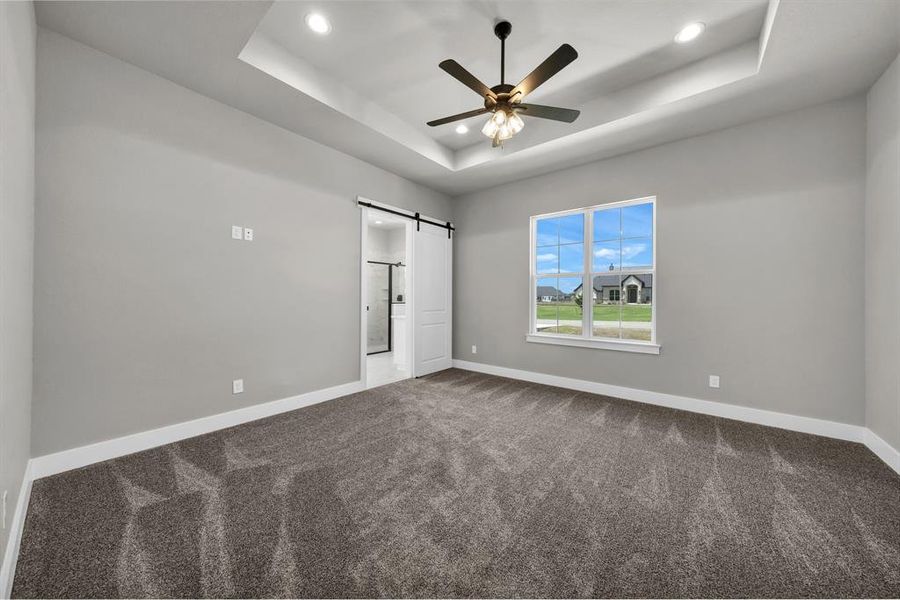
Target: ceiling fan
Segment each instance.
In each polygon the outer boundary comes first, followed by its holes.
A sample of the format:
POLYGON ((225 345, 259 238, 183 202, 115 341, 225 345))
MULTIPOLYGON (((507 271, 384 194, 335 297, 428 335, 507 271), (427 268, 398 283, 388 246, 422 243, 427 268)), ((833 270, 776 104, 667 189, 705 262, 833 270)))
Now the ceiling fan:
POLYGON ((484 98, 484 107, 429 122, 426 124, 433 127, 488 113, 493 114, 482 129, 482 133, 492 139, 492 147, 502 146, 503 141, 512 137, 525 126, 520 116, 535 117, 571 123, 579 116, 580 111, 571 109, 523 103, 525 97, 577 58, 578 54, 572 46, 563 44, 520 82, 515 86, 505 83, 505 41, 511 32, 511 24, 507 21, 501 21, 494 27, 494 33, 501 41, 501 64, 500 69, 501 83, 490 89, 453 59, 446 59, 439 64, 440 68, 484 98))

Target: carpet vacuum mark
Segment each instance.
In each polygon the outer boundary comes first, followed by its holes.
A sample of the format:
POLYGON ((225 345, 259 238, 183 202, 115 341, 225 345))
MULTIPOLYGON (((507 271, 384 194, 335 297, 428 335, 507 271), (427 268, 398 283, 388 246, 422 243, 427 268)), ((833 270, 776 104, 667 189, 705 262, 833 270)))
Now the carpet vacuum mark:
POLYGON ((14 597, 858 597, 900 597, 900 478, 862 445, 454 369, 416 380, 409 380, 35 481, 14 583, 14 597))

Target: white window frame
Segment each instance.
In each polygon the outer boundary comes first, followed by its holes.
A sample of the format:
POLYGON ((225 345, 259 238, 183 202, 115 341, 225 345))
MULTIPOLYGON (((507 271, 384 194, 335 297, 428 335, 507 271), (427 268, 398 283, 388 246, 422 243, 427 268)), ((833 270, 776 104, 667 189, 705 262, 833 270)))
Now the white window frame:
POLYGON ((528 342, 652 354, 660 354, 660 349, 656 334, 656 325, 659 298, 656 262, 657 256, 657 224, 656 195, 531 216, 530 218, 529 273, 530 320, 526 341, 528 342), (587 292, 592 289, 594 275, 591 262, 593 251, 593 217, 594 211, 648 203, 653 204, 653 219, 652 223, 653 265, 650 269, 620 269, 616 272, 623 277, 633 274, 651 274, 653 279, 651 324, 651 341, 602 338, 592 336, 593 293, 587 292), (538 220, 566 216, 573 214, 584 214, 584 264, 582 273, 536 273, 536 225, 538 220), (537 306, 536 289, 538 279, 548 277, 582 277, 582 335, 539 333, 536 328, 536 310, 537 306))

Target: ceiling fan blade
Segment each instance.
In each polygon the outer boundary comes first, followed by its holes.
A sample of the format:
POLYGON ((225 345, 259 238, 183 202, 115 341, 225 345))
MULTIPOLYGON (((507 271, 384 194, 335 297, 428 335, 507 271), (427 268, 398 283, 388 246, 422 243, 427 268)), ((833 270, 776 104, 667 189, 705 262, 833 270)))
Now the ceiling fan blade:
POLYGON ((578 53, 573 47, 568 44, 563 44, 528 75, 512 90, 511 95, 520 92, 522 97, 524 97, 564 68, 578 57, 578 53))
POLYGON ((556 107, 532 104, 517 104, 515 107, 517 112, 524 116, 542 118, 570 123, 576 120, 580 114, 578 110, 556 107))
POLYGON ((489 112, 489 109, 485 108, 480 108, 439 119, 428 122, 427 125, 433 127, 476 116, 489 112))
POLYGON ((469 72, 453 59, 447 59, 438 64, 440 68, 465 85, 477 93, 483 98, 487 97, 496 98, 495 94, 491 89, 469 72))

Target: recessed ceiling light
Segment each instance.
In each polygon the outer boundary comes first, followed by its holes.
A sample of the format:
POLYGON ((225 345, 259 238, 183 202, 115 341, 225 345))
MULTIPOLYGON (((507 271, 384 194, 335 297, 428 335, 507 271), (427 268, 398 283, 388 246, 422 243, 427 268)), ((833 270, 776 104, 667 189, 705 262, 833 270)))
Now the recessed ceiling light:
POLYGON ((704 32, 706 25, 701 22, 693 22, 683 27, 674 38, 677 43, 686 43, 695 39, 704 32))
POLYGON ((456 133, 462 135, 467 133, 468 131, 468 127, 464 124, 460 124, 455 129, 456 133))
POLYGON ((376 225, 380 225, 383 224, 383 221, 379 220, 376 220, 375 223, 376 225))
POLYGON ((310 13, 305 18, 307 26, 314 32, 320 34, 328 34, 331 30, 331 25, 325 16, 319 13, 310 13))

